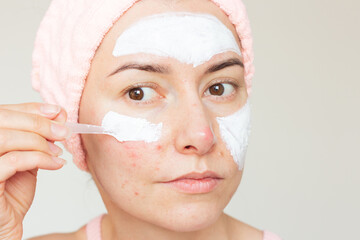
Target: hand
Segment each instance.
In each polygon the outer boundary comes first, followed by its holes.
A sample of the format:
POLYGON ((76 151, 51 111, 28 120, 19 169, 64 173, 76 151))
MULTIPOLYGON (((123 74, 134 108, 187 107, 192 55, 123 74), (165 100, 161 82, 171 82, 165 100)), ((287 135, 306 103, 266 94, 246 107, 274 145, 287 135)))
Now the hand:
POLYGON ((38 169, 56 170, 62 168, 66 161, 57 157, 62 154, 62 150, 53 142, 65 140, 69 130, 64 125, 67 119, 67 115, 65 110, 57 106, 39 103, 25 103, 23 104, 0 105, 0 240, 5 239, 22 239, 23 227, 22 222, 34 199, 38 169))

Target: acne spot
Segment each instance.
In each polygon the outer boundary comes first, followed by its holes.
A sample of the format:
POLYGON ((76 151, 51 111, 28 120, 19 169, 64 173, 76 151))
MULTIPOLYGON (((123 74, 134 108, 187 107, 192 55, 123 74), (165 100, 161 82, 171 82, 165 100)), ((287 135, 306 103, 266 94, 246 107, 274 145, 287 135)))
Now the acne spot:
POLYGON ((159 171, 159 167, 157 167, 156 166, 155 171, 159 171))
POLYGON ((137 196, 140 194, 138 192, 134 192, 134 195, 137 196))
POLYGON ((136 163, 132 163, 132 166, 135 167, 137 166, 136 163))
POLYGON ((159 152, 162 148, 162 147, 159 143, 159 145, 157 145, 157 149, 159 152))
POLYGON ((129 150, 128 155, 131 159, 138 159, 139 157, 139 153, 136 151, 130 151, 129 150))
POLYGON ((123 145, 123 147, 128 150, 143 149, 141 148, 145 147, 145 143, 143 142, 125 142, 121 144, 123 145))
POLYGON ((126 187, 124 186, 128 184, 128 180, 126 180, 121 184, 121 188, 124 189, 126 187))

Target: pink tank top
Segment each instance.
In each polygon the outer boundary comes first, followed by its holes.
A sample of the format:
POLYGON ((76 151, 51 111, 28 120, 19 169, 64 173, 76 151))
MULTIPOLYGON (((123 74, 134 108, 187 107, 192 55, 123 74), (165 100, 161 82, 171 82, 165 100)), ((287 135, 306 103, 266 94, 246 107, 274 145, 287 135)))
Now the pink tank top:
MULTIPOLYGON (((104 214, 101 215, 91 220, 86 226, 86 231, 87 239, 90 240, 102 240, 101 235, 101 221, 104 214)), ((264 230, 264 235, 263 240, 281 240, 281 238, 275 234, 268 231, 264 230)))

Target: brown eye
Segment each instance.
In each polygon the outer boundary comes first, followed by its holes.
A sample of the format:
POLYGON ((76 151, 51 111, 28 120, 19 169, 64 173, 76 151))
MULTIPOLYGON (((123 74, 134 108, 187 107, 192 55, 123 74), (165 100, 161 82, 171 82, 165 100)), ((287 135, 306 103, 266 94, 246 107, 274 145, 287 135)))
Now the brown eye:
POLYGON ((142 89, 140 88, 133 88, 135 89, 131 89, 129 92, 129 95, 130 99, 139 101, 143 99, 144 95, 144 93, 142 89))
POLYGON ((219 96, 223 95, 223 94, 225 90, 224 86, 222 85, 224 84, 214 84, 216 85, 212 85, 209 89, 209 91, 211 95, 215 95, 219 96))
POLYGON ((204 93, 205 96, 211 96, 216 99, 218 100, 221 98, 225 98, 230 96, 236 92, 236 87, 234 84, 228 83, 217 83, 215 84, 210 86, 204 93))

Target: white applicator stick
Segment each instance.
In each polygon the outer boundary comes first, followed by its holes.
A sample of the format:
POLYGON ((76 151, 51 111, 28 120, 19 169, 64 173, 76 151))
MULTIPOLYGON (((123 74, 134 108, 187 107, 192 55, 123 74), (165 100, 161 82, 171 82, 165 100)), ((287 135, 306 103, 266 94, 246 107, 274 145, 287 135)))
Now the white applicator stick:
POLYGON ((70 133, 69 135, 76 133, 85 134, 108 134, 111 133, 103 128, 105 127, 99 126, 86 124, 82 124, 76 123, 66 122, 65 126, 69 128, 70 129, 70 133))

